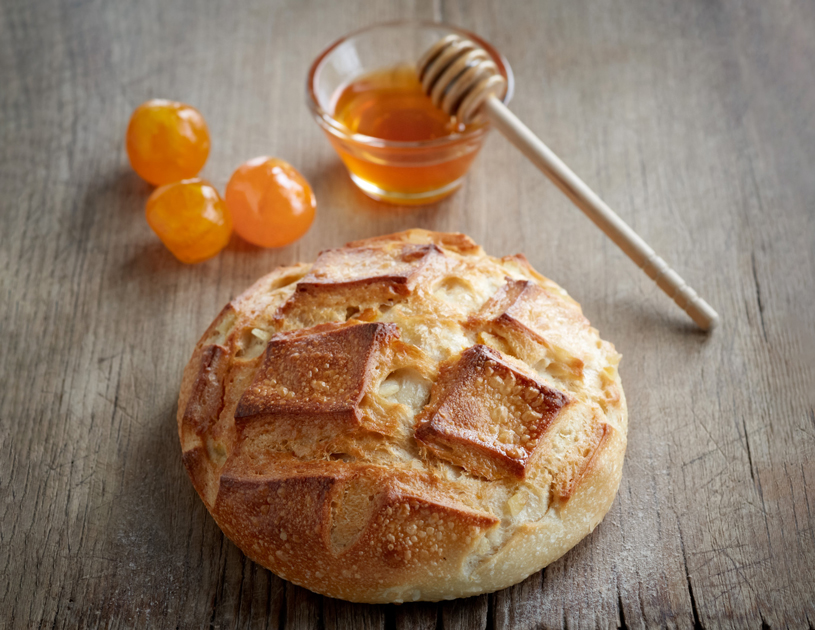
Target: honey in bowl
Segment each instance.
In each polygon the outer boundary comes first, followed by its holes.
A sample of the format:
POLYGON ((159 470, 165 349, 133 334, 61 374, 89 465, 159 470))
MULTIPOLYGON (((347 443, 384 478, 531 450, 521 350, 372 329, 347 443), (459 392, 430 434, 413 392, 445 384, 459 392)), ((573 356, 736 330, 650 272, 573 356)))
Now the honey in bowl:
POLYGON ((329 138, 350 172, 352 178, 362 190, 377 199, 404 204, 421 204, 436 201, 450 194, 460 185, 481 144, 482 134, 467 134, 472 130, 437 108, 423 91, 413 66, 401 65, 364 74, 337 89, 332 99, 332 116, 349 135, 329 134, 329 138))
POLYGON ((456 119, 434 106, 431 100, 423 91, 415 71, 412 67, 405 65, 365 74, 338 91, 333 113, 336 120, 344 125, 351 132, 385 140, 401 142, 418 142, 447 136, 464 130, 464 126, 457 123, 456 119))

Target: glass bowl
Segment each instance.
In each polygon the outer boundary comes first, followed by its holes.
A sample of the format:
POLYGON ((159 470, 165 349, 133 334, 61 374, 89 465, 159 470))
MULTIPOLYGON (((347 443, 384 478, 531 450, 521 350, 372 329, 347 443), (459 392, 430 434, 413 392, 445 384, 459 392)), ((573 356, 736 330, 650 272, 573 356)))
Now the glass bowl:
POLYGON ((508 103, 513 91, 513 76, 509 64, 491 45, 473 33, 441 23, 402 21, 374 25, 352 33, 336 41, 317 56, 309 71, 307 85, 307 101, 313 115, 346 166, 353 181, 365 194, 377 200, 404 205, 415 205, 435 202, 454 192, 462 183, 467 171, 482 145, 489 128, 487 121, 468 125, 463 131, 425 141, 394 141, 353 133, 333 116, 337 97, 349 83, 368 73, 407 64, 414 66, 423 53, 442 37, 455 33, 472 40, 487 51, 507 81, 507 90, 502 102, 508 103))

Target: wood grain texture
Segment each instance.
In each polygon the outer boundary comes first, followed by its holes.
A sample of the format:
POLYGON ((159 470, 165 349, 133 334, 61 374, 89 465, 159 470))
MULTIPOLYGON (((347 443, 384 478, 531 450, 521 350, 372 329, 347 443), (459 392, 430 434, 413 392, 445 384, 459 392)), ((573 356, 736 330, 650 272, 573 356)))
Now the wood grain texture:
POLYGON ((188 0, 7 0, 0 4, 0 469, 0 628, 594 628, 598 627, 815 628, 815 117, 815 3, 786 1, 752 2, 414 0, 192 2, 188 0), (620 493, 603 524, 565 557, 517 586, 488 596, 437 604, 363 606, 328 600, 287 583, 249 561, 217 530, 181 466, 174 416, 180 373, 196 340, 224 303, 276 265, 314 258, 326 246, 415 226, 466 232, 496 256, 524 251, 535 267, 567 288, 599 331, 624 354, 621 371, 630 409, 629 447, 620 493), (493 133, 462 190, 441 204, 413 211, 377 205, 356 191, 304 106, 303 83, 309 62, 327 42, 365 23, 409 17, 443 19, 480 33, 508 57, 518 80, 511 108, 722 314, 722 327, 709 336, 698 333, 679 310, 507 142, 493 133), (236 238, 218 258, 191 268, 176 262, 147 228, 142 209, 151 189, 128 169, 122 138, 130 113, 140 102, 159 95, 199 106, 209 122, 214 148, 203 174, 222 189, 234 167, 254 155, 273 154, 294 163, 315 186, 319 217, 305 238, 282 250, 255 249, 236 238))

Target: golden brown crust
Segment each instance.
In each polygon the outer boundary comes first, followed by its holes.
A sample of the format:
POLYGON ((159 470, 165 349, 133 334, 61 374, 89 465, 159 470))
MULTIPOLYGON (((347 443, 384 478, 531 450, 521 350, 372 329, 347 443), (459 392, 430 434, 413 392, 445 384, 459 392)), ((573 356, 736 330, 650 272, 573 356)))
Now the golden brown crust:
POLYGON ((431 401, 417 421, 415 438, 440 457, 462 467, 475 475, 494 480, 509 475, 522 480, 546 430, 569 399, 564 393, 557 391, 504 361, 497 350, 478 344, 464 351, 454 364, 443 367, 433 389, 431 401))
MULTIPOLYGON (((250 419, 265 418, 272 422, 289 422, 299 426, 314 424, 327 425, 338 423, 337 430, 360 425, 363 421, 359 411, 359 406, 380 356, 398 336, 398 328, 393 324, 377 323, 330 323, 299 331, 278 334, 272 337, 267 346, 262 363, 249 387, 242 393, 234 417, 240 426, 250 419)), ((308 426, 311 431, 319 429, 308 426)))
POLYGON ((185 465, 196 488, 220 527, 248 556, 287 579, 321 593, 355 601, 378 602, 443 599, 491 591, 515 583, 560 556, 596 526, 610 506, 619 483, 627 427, 625 401, 616 367, 620 357, 591 327, 578 306, 561 288, 536 272, 522 255, 493 259, 466 236, 413 230, 355 242, 320 254, 315 264, 278 268, 225 307, 201 339, 184 373, 179 401, 178 425, 185 465))

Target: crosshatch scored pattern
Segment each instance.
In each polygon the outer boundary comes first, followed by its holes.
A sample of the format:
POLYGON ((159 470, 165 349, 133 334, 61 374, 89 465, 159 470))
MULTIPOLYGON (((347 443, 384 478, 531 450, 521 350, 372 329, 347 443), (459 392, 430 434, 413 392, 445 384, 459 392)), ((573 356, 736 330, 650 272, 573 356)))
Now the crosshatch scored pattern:
MULTIPOLYGON (((813 217, 815 146, 815 6, 810 2, 755 2, 411 0, 193 2, 153 0, 4 0, 0 10, 0 331, 0 628, 589 628, 640 627, 815 628, 815 224, 813 217), (620 491, 604 523, 562 559, 514 587, 486 596, 436 604, 356 605, 315 595, 280 579, 246 558, 217 528, 184 471, 174 418, 181 372, 197 340, 222 307, 265 273, 351 241, 413 228, 466 233, 496 257, 524 252, 534 267, 566 288, 598 331, 623 355, 620 370, 629 408, 629 439, 620 491), (476 31, 507 56, 518 80, 511 108, 722 315, 722 327, 709 336, 698 334, 680 311, 507 142, 492 133, 462 190, 438 205, 404 212, 378 205, 357 192, 303 104, 307 66, 325 44, 363 24, 405 18, 440 19, 476 31), (221 190, 235 166, 265 153, 288 160, 312 182, 318 202, 317 220, 302 241, 282 250, 254 249, 236 238, 215 260, 189 268, 176 263, 146 226, 142 209, 151 189, 130 171, 122 145, 128 117, 138 104, 151 97, 175 98, 200 107, 210 127, 214 147, 202 174, 221 190)), ((481 323, 485 334, 511 335, 514 326, 528 324, 520 284, 481 323)), ((254 439, 255 415, 240 418, 247 439, 254 439)), ((456 433, 443 425, 434 436, 456 433)))

